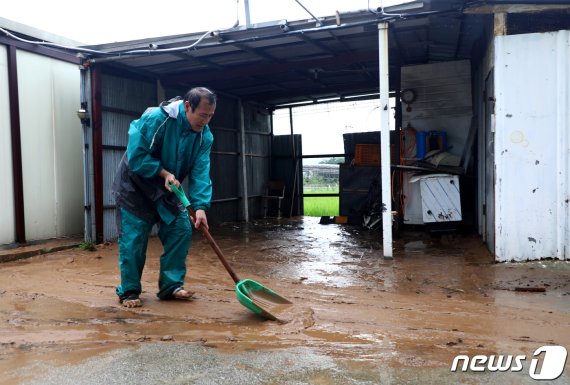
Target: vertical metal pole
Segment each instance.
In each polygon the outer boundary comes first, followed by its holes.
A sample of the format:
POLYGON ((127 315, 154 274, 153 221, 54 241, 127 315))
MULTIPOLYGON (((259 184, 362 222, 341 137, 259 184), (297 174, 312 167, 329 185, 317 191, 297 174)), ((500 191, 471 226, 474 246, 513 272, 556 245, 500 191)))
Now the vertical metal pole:
MULTIPOLYGON (((395 152, 396 164, 400 164, 400 155, 402 150, 401 146, 402 124, 402 105, 400 96, 401 88, 401 64, 398 63, 397 70, 395 74, 395 117, 395 140, 396 140, 394 148, 395 152)), ((400 193, 395 193, 396 198, 394 202, 395 206, 395 211, 399 214, 395 219, 395 223, 394 232, 398 235, 403 219, 400 214, 403 212, 401 205, 400 193)), ((392 191, 401 192, 402 187, 401 178, 402 172, 396 171, 397 176, 393 179, 395 182, 392 191)))
POLYGON ((289 107, 289 115, 290 127, 291 141, 292 153, 292 157, 293 161, 294 161, 296 157, 295 150, 294 136, 293 121, 293 116, 292 107, 289 107))
POLYGON ((383 214, 383 252, 384 258, 390 259, 393 257, 392 238, 392 220, 391 187, 390 146, 390 140, 389 117, 390 112, 389 103, 389 80, 388 57, 388 23, 378 23, 379 37, 379 90, 381 117, 381 141, 381 169, 382 191, 382 201, 385 206, 383 214))
POLYGON ((271 111, 269 117, 270 136, 268 136, 269 140, 268 148, 269 148, 269 179, 270 181, 273 177, 274 173, 273 169, 274 165, 273 154, 274 130, 274 111, 271 111))
POLYGON ((22 244, 26 242, 25 229, 25 212, 24 199, 23 176, 22 155, 21 151, 20 118, 17 70, 17 51, 15 46, 7 46, 8 88, 10 108, 10 120, 11 140, 13 191, 14 198, 15 232, 15 241, 22 244))
POLYGON ((293 178, 291 196, 291 202, 289 216, 292 217, 293 215, 293 209, 295 201, 295 197, 297 177, 297 172, 298 163, 295 145, 294 135, 293 116, 292 107, 289 107, 290 129, 291 139, 292 153, 292 157, 293 163, 292 161, 293 173, 293 178))
POLYGON ((248 197, 248 184, 247 173, 246 150, 246 143, 245 126, 244 109, 242 101, 238 99, 239 109, 240 135, 241 140, 241 151, 242 175, 242 179, 243 213, 243 218, 246 223, 249 222, 248 197))
POLYGON ((92 102, 91 106, 92 116, 92 148, 93 158, 94 200, 93 204, 95 213, 95 243, 99 244, 104 241, 103 212, 103 173, 102 128, 102 89, 102 79, 101 69, 97 66, 91 67, 91 98, 92 102))
POLYGON ((246 28, 250 28, 251 25, 250 14, 249 0, 244 0, 245 12, 246 24, 246 28))
MULTIPOLYGON (((84 182, 83 184, 84 192, 84 242, 92 242, 91 221, 90 184, 89 164, 88 133, 89 124, 82 122, 83 142, 84 182)), ((80 72, 80 102, 81 108, 86 110, 90 114, 88 99, 87 84, 89 80, 89 70, 84 68, 80 72)))

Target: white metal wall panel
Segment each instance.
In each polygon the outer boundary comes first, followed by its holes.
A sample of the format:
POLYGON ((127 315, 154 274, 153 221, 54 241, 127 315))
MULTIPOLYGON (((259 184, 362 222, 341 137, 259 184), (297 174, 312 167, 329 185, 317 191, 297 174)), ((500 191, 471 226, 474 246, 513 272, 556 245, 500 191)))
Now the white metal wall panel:
POLYGON ((14 201, 13 191, 12 160, 10 122, 10 107, 8 89, 7 48, 0 44, 0 166, 0 180, 4 182, 0 184, 0 244, 13 243, 15 240, 14 201))
POLYGON ((46 239, 83 233, 83 189, 82 132, 80 123, 76 115, 79 101, 79 71, 76 65, 48 58, 24 51, 18 51, 17 56, 23 171, 26 236, 28 240, 46 239))
POLYGON ((569 241, 570 205, 570 185, 569 181, 570 125, 570 31, 555 32, 495 37, 495 78, 496 122, 495 145, 496 181, 495 197, 496 207, 496 257, 497 261, 528 260, 547 258, 570 259, 569 241))

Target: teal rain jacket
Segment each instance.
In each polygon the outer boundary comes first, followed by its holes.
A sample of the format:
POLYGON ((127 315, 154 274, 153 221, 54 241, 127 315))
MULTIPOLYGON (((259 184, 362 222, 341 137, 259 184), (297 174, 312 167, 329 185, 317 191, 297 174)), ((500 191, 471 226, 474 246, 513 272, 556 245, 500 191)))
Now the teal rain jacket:
POLYGON ((159 174, 162 169, 169 171, 181 182, 189 175, 189 185, 188 192, 191 204, 194 210, 209 208, 212 194, 212 187, 210 177, 210 153, 213 142, 213 136, 207 124, 199 133, 192 130, 186 117, 182 99, 159 106, 147 109, 139 119, 131 122, 128 133, 129 138, 127 150, 121 161, 113 183, 113 190, 118 208, 126 209, 147 222, 154 223, 161 219, 169 225, 184 208, 176 196, 165 189, 164 180, 159 174))

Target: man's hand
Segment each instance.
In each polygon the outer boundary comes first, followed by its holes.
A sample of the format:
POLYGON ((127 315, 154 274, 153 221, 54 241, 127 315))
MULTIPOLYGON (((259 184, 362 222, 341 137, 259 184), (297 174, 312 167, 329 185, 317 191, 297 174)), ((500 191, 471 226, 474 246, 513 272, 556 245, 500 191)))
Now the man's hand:
POLYGON ((169 192, 173 192, 169 185, 172 184, 179 188, 180 184, 180 183, 173 174, 164 169, 163 168, 160 172, 160 176, 164 178, 165 182, 165 187, 169 192))
POLYGON ((195 211, 195 220, 192 216, 191 218, 192 222, 196 229, 199 229, 202 224, 205 228, 205 229, 209 230, 209 228, 205 211, 201 209, 195 211))

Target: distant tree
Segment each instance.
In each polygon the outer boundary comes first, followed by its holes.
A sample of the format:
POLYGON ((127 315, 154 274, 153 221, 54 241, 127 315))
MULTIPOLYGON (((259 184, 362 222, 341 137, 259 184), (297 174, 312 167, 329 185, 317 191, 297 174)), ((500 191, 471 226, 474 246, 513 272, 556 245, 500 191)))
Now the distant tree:
POLYGON ((341 164, 345 162, 344 157, 332 157, 330 158, 324 159, 319 162, 319 164, 341 164))

